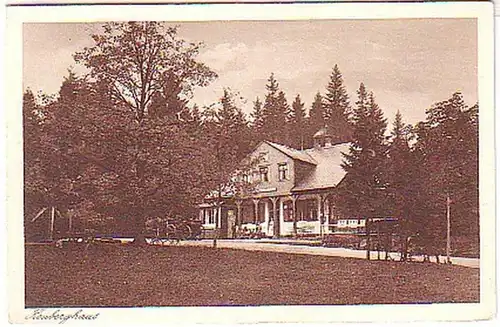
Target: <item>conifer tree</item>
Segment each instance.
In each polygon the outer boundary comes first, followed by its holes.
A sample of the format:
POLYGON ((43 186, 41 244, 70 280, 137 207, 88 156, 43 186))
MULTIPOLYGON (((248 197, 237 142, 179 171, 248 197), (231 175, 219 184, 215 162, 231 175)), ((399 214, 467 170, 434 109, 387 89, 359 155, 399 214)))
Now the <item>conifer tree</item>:
POLYGON ((263 105, 258 96, 253 103, 253 110, 250 115, 251 121, 249 125, 251 130, 252 147, 257 145, 257 144, 265 139, 265 135, 263 135, 264 118, 263 113, 263 105))
POLYGON ((388 185, 394 195, 394 212, 397 217, 404 217, 404 211, 403 207, 406 201, 404 189, 408 184, 408 180, 405 175, 410 158, 410 148, 405 134, 402 116, 399 109, 396 114, 391 133, 391 143, 389 147, 387 173, 386 180, 388 181, 388 185))
POLYGON ((306 119, 306 115, 304 105, 304 103, 302 102, 299 94, 298 93, 292 105, 292 109, 289 116, 289 128, 292 132, 290 135, 290 142, 291 146, 297 149, 304 149, 305 145, 306 119))
MULTIPOLYGON (((216 143, 218 147, 224 147, 220 154, 225 156, 225 160, 230 159, 229 161, 233 164, 240 161, 250 150, 252 142, 249 135, 250 131, 247 120, 242 110, 235 105, 234 99, 235 95, 228 89, 224 89, 223 94, 219 103, 220 108, 211 108, 205 112, 205 130, 216 143)), ((223 170, 226 175, 228 170, 223 170)))
POLYGON ((250 135, 250 130, 244 114, 241 109, 237 107, 234 101, 234 95, 229 89, 224 89, 223 95, 219 103, 219 108, 215 107, 205 111, 204 129, 207 151, 205 155, 205 165, 204 170, 207 178, 211 180, 212 189, 207 189, 206 192, 216 191, 216 200, 215 205, 220 206, 224 196, 230 192, 234 191, 235 184, 231 179, 232 173, 238 169, 244 157, 250 152, 253 145, 250 135))
POLYGON ((375 101, 375 97, 371 91, 369 94, 369 102, 368 113, 369 119, 368 123, 369 129, 368 127, 369 136, 371 140, 369 147, 375 154, 378 158, 378 160, 384 160, 387 153, 387 145, 385 142, 385 134, 387 127, 387 121, 384 117, 381 109, 375 101))
POLYGON ((317 92, 311 107, 309 111, 308 124, 308 135, 307 139, 308 147, 311 147, 313 144, 313 135, 326 125, 324 113, 323 98, 321 94, 317 92))
POLYGON ((342 194, 345 212, 351 215, 356 215, 360 217, 372 217, 379 214, 384 214, 383 200, 380 198, 383 196, 385 184, 383 179, 384 167, 387 152, 384 135, 386 127, 386 122, 379 107, 376 103, 373 95, 368 93, 362 82, 358 90, 358 99, 354 113, 354 137, 349 149, 349 152, 344 154, 344 160, 342 166, 347 173, 342 194))
POLYGON ((274 142, 285 144, 287 143, 287 135, 286 122, 289 109, 284 92, 279 90, 279 85, 274 76, 274 74, 271 74, 268 80, 268 84, 266 86, 267 93, 265 99, 262 112, 263 123, 262 130, 263 139, 274 142))
POLYGON ((342 75, 337 65, 335 65, 329 80, 324 98, 324 107, 325 121, 329 132, 332 137, 332 142, 337 143, 350 141, 352 134, 352 128, 349 122, 349 115, 350 111, 349 100, 342 75))
POLYGON ((252 127, 255 132, 260 132, 261 129, 263 125, 263 122, 262 103, 259 98, 260 97, 256 97, 256 100, 252 103, 254 104, 253 108, 253 112, 251 113, 252 123, 252 127))
MULTIPOLYGON (((385 167, 386 173, 384 178, 387 188, 387 197, 386 206, 391 209, 391 214, 399 220, 399 232, 402 240, 407 240, 407 237, 415 233, 415 221, 419 210, 418 199, 425 191, 422 186, 422 178, 419 177, 421 173, 421 159, 411 149, 409 143, 413 137, 411 133, 412 127, 404 124, 402 115, 398 109, 396 114, 391 133, 391 141, 388 148, 388 152, 387 163, 385 167)), ((401 260, 406 261, 408 252, 408 244, 404 241, 401 253, 401 260)))
POLYGON ((294 131, 290 130, 290 125, 288 124, 289 120, 289 115, 291 110, 286 99, 286 95, 285 95, 284 91, 280 90, 278 94, 277 100, 276 121, 278 128, 275 138, 277 142, 284 145, 291 146, 290 136, 294 131))

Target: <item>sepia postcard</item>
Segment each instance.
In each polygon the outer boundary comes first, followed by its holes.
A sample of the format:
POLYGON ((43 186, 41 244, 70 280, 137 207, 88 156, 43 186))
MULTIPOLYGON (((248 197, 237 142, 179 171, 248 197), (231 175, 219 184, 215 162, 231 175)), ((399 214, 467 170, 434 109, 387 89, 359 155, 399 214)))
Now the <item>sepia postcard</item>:
POLYGON ((196 324, 296 324, 473 321, 494 319, 496 312, 493 44, 493 3, 474 1, 469 2, 339 3, 123 4, 7 6, 6 57, 7 275, 10 323, 107 324, 135 323, 196 324))

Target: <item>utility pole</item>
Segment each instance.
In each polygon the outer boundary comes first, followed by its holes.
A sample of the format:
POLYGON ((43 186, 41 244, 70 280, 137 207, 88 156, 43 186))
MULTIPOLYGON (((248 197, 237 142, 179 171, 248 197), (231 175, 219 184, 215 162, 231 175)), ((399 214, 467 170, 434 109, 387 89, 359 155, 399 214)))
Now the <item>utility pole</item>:
POLYGON ((366 217, 365 225, 366 237, 366 259, 369 260, 370 260, 371 256, 370 251, 371 241, 370 236, 371 231, 369 230, 371 229, 370 218, 366 217))
POLYGON ((446 263, 451 264, 450 254, 451 252, 451 239, 450 235, 451 229, 450 208, 451 200, 450 202, 449 192, 448 194, 447 192, 446 202, 446 206, 447 224, 447 233, 446 252, 446 258, 447 256, 446 263))
POLYGON ((55 207, 52 206, 51 208, 50 225, 50 240, 53 240, 54 235, 54 231, 55 215, 55 207))
POLYGON ((68 230, 71 235, 72 232, 72 215, 73 213, 69 211, 68 212, 68 230))

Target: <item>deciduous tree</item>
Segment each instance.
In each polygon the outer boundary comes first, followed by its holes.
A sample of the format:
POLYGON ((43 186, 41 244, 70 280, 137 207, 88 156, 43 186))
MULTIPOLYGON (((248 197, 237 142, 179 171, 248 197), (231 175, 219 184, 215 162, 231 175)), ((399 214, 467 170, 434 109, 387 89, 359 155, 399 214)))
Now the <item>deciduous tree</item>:
POLYGON ((425 210, 420 226, 421 231, 442 242, 438 245, 442 250, 446 236, 446 203, 448 196, 451 200, 452 236, 464 236, 469 237, 471 243, 478 244, 479 226, 478 159, 478 137, 477 120, 478 106, 467 107, 460 93, 454 93, 450 99, 436 103, 427 112, 427 119, 419 124, 417 129, 418 141, 415 145, 415 151, 422 159, 422 169, 425 173, 421 175, 425 183, 427 198, 420 199, 420 204, 425 210))
POLYGON ((92 35, 95 44, 74 55, 76 62, 82 64, 90 70, 91 76, 98 80, 106 82, 110 87, 111 92, 114 97, 128 106, 133 112, 137 121, 141 121, 146 115, 154 96, 160 93, 167 101, 166 106, 170 104, 171 98, 180 94, 189 95, 193 88, 199 86, 205 86, 216 77, 215 73, 202 63, 196 60, 201 44, 188 43, 177 36, 177 27, 166 27, 158 22, 110 22, 103 25, 103 33, 92 35))
MULTIPOLYGON (((48 108, 50 115, 45 125, 58 128, 48 128, 55 152, 51 164, 56 164, 54 171, 60 171, 67 180, 60 185, 69 185, 77 195, 92 203, 89 207, 96 213, 105 217, 113 217, 123 222, 123 226, 136 235, 139 242, 145 240, 141 235, 145 219, 156 216, 189 215, 206 190, 208 181, 203 177, 204 157, 206 153, 206 142, 198 131, 199 122, 194 123, 190 110, 184 104, 195 86, 205 86, 217 76, 208 67, 195 60, 201 44, 189 44, 177 37, 177 29, 165 27, 157 22, 116 22, 103 24, 103 33, 92 36, 95 45, 75 54, 76 61, 90 70, 89 79, 80 79, 71 74, 62 88, 58 101, 48 108)), ((68 203, 67 199, 58 196, 59 200, 68 203)))

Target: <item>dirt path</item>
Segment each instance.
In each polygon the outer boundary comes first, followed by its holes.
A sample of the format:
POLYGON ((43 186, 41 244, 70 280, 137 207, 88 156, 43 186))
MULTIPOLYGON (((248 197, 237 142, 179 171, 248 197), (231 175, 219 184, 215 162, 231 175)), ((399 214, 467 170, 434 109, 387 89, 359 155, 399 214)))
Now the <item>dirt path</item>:
MULTIPOLYGON (((284 244, 276 241, 268 240, 217 240, 217 247, 224 248, 249 250, 250 251, 263 251, 298 254, 304 254, 326 256, 344 257, 349 258, 366 258, 366 251, 362 250, 356 250, 340 248, 330 248, 318 246, 284 244)), ((477 258, 473 258, 451 257, 452 264, 457 265, 474 268, 480 268, 480 260, 477 258)), ((180 245, 213 247, 213 240, 200 240, 198 241, 182 241, 180 245)), ((391 252, 389 255, 391 259, 399 261, 400 257, 398 253, 391 252)), ((377 259, 378 255, 376 251, 371 253, 371 259, 377 259)), ((447 259, 443 256, 440 256, 440 262, 443 263, 447 259)), ((413 257, 418 261, 422 261, 422 257, 413 257)), ((436 258, 431 256, 431 262, 436 262, 436 258)), ((381 252, 379 256, 383 259, 385 254, 381 252)))

